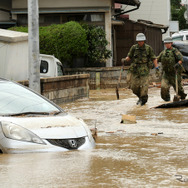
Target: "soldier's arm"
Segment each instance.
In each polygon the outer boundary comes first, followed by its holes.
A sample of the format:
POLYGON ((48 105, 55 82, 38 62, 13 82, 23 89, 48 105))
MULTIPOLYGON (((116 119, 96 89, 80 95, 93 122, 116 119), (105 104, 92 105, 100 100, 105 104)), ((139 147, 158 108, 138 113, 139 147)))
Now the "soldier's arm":
POLYGON ((154 64, 155 68, 159 68, 158 67, 157 59, 154 53, 152 48, 150 46, 150 57, 152 60, 154 64))
POLYGON ((158 63, 159 62, 161 62, 161 58, 163 51, 157 56, 158 63))
POLYGON ((179 64, 181 65, 183 62, 183 56, 179 50, 177 48, 175 51, 176 59, 177 59, 179 64))
POLYGON ((122 58, 121 60, 122 64, 124 64, 126 60, 128 63, 132 58, 134 54, 134 44, 129 51, 129 52, 126 58, 122 58))
POLYGON ((158 65, 157 58, 153 60, 153 61, 155 68, 158 68, 158 65))

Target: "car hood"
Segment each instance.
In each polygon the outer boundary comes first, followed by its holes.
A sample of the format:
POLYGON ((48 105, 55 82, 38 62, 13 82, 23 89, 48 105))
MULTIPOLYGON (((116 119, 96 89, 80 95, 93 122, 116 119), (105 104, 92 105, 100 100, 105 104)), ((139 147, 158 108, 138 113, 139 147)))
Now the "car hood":
POLYGON ((82 137, 87 135, 86 126, 82 119, 78 119, 68 114, 65 115, 61 116, 51 116, 45 117, 47 116, 39 117, 2 117, 1 116, 0 121, 8 121, 14 123, 27 129, 33 132, 39 136, 39 137, 47 139, 61 139, 82 137))

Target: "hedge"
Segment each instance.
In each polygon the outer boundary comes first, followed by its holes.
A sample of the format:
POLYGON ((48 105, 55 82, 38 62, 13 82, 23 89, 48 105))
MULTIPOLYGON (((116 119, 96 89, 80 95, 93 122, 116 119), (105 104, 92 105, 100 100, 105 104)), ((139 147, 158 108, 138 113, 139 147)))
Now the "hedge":
MULTIPOLYGON (((62 63, 67 64, 72 68, 72 63, 74 58, 79 57, 84 57, 87 61, 84 66, 94 66, 98 63, 105 62, 107 58, 111 57, 111 52, 106 47, 108 43, 106 39, 105 32, 102 28, 86 24, 80 24, 77 22, 71 21, 64 24, 60 24, 47 26, 39 27, 39 33, 40 53, 45 54, 53 55, 59 59, 62 63)), ((28 27, 14 27, 9 29, 11 30, 23 32, 28 32, 28 27)))

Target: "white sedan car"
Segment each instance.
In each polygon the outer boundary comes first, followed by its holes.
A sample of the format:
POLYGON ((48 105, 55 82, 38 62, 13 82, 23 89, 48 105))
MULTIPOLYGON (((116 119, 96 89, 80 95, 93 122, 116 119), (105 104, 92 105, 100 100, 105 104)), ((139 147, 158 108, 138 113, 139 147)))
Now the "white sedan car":
POLYGON ((78 119, 66 113, 58 106, 48 100, 44 97, 21 85, 4 79, 0 79, 0 148, 0 153, 12 153, 35 152, 61 151, 76 150, 81 150, 90 149, 95 147, 95 143, 91 133, 89 129, 82 119, 78 119))

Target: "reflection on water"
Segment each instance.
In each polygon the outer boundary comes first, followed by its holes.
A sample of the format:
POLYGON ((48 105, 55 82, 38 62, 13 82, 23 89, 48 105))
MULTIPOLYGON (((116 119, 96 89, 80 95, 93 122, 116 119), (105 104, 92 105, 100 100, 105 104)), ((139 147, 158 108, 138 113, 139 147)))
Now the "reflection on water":
MULTIPOLYGON (((1 187, 91 187, 179 187, 188 186, 188 182, 181 182, 177 180, 175 175, 179 174, 188 179, 188 115, 187 117, 188 108, 172 109, 153 109, 152 107, 163 103, 159 96, 159 90, 153 87, 149 92, 149 100, 146 106, 139 107, 135 105, 137 98, 128 90, 120 90, 120 100, 116 100, 115 91, 113 90, 90 91, 90 99, 85 99, 64 105, 63 108, 75 116, 83 118, 92 129, 96 124, 98 131, 97 145, 94 150, 84 151, 77 151, 50 153, 18 154, 14 154, 10 155, 6 154, 0 155, 0 177, 1 187), (120 124, 122 114, 136 115, 137 124, 120 124)), ((187 94, 188 88, 184 88, 187 94)))

